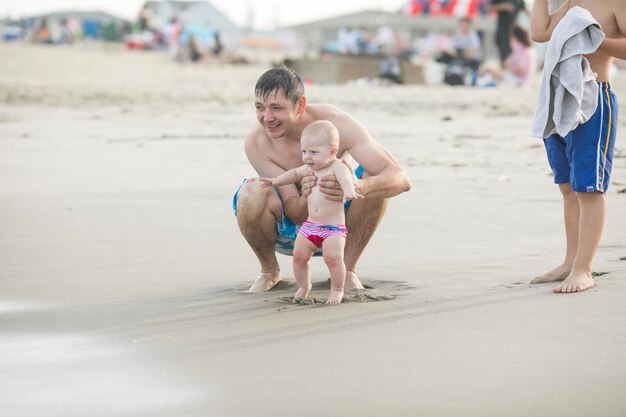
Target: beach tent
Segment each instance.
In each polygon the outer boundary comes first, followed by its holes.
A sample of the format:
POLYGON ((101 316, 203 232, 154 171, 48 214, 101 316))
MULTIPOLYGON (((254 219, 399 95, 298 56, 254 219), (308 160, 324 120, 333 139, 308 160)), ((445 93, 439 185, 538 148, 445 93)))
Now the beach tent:
POLYGON ((240 29, 227 17, 208 1, 173 1, 169 0, 159 1, 150 0, 145 2, 143 9, 149 10, 153 23, 156 28, 163 28, 172 18, 176 18, 182 27, 181 42, 183 43, 192 35, 198 39, 208 41, 213 38, 216 32, 220 33, 221 41, 227 48, 235 48, 239 43, 242 35, 240 29), (189 26, 187 30, 184 29, 189 26))

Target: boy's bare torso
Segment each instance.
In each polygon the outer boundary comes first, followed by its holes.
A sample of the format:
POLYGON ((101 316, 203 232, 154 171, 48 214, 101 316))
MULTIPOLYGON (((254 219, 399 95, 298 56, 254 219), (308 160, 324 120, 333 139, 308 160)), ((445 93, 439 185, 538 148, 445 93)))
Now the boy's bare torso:
MULTIPOLYGON (((307 201, 309 214, 308 219, 310 222, 322 224, 330 224, 334 225, 341 224, 345 224, 345 219, 344 204, 340 201, 332 201, 327 199, 325 194, 319 190, 319 185, 315 185, 312 189, 307 201)), ((333 175, 332 164, 343 164, 339 159, 335 159, 331 165, 319 171, 313 171, 318 178, 328 175, 333 175)))
MULTIPOLYGON (((601 26, 603 31, 608 38, 621 38, 622 34, 618 25, 613 8, 616 3, 624 3, 620 5, 626 8, 626 1, 606 0, 571 0, 570 4, 570 8, 577 6, 587 9, 601 26)), ((610 68, 614 57, 598 52, 586 56, 593 71, 597 73, 597 81, 601 82, 610 80, 610 68)))

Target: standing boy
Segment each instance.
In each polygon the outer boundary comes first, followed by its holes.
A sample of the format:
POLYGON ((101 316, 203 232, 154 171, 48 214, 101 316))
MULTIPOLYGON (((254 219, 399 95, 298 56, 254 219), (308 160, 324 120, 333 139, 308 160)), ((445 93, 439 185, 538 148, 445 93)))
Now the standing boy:
POLYGON ((322 247, 324 260, 328 267, 331 277, 331 289, 327 304, 335 305, 341 303, 344 291, 346 268, 343 258, 345 243, 348 231, 345 225, 345 215, 344 202, 363 196, 356 192, 352 180, 353 175, 349 168, 337 157, 339 146, 339 134, 335 126, 330 121, 320 120, 308 125, 302 133, 301 140, 302 158, 304 165, 289 170, 275 178, 260 178, 263 187, 270 186, 279 186, 298 183, 312 171, 317 178, 334 174, 344 194, 343 201, 328 200, 318 186, 312 187, 308 199, 308 218, 300 228, 294 244, 293 257, 293 272, 299 288, 294 297, 294 303, 307 298, 311 288, 309 264, 314 253, 322 247))
MULTIPOLYGON (((591 71, 596 74, 597 90, 597 108, 590 118, 565 135, 553 134, 544 139, 550 164, 564 201, 564 216, 567 247, 564 262, 550 271, 532 280, 532 284, 559 281, 564 281, 553 290, 557 293, 569 293, 583 291, 595 285, 592 275, 592 263, 602 235, 606 212, 606 192, 609 184, 616 130, 617 102, 609 84, 610 70, 614 57, 626 59, 626 0, 566 0, 554 13, 549 13, 548 6, 549 0, 535 0, 531 14, 531 37, 536 43, 550 40, 557 26, 571 10, 576 14, 589 12, 590 16, 600 26, 604 36, 595 52, 589 53, 585 56, 591 71), (582 8, 574 10, 576 6, 582 8)), ((546 56, 546 62, 554 57, 546 56)))

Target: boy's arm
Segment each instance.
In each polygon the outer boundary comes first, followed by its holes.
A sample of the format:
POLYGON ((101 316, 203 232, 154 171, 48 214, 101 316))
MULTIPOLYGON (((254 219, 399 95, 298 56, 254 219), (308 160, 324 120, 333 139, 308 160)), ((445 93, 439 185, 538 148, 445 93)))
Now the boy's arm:
POLYGON ((549 40, 555 27, 567 12, 570 7, 571 0, 567 0, 551 14, 549 12, 549 0, 535 0, 531 11, 530 24, 530 29, 531 39, 536 42, 545 42, 549 40))
POLYGON ((302 179, 306 174, 308 170, 306 164, 301 166, 287 171, 271 180, 272 185, 277 186, 292 184, 296 183, 302 180, 302 179))
POLYGON ((619 59, 626 59, 626 9, 623 0, 613 0, 612 7, 614 13, 617 26, 623 38, 605 38, 599 49, 601 52, 619 59))
POLYGON ((614 39, 616 38, 605 38, 604 40, 598 49, 598 51, 610 56, 620 59, 626 59, 626 38, 614 39))
POLYGON ((355 187, 353 181, 353 173, 341 160, 337 159, 331 166, 332 171, 342 189, 344 196, 344 201, 349 200, 355 198, 364 198, 361 194, 356 192, 355 187))

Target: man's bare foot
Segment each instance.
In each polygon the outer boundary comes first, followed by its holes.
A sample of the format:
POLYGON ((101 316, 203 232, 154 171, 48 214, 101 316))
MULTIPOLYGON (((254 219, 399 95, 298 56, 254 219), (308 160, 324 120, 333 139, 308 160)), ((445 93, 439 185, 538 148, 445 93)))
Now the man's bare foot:
POLYGON ((344 293, 343 291, 335 290, 331 289, 328 300, 327 300, 326 304, 331 305, 337 305, 341 303, 343 298, 344 293))
POLYGON ((296 303, 307 298, 309 294, 312 287, 312 285, 309 281, 306 286, 304 288, 300 287, 296 292, 294 296, 293 302, 296 303))
POLYGON ((571 273, 559 286, 554 288, 553 291, 555 293, 570 293, 581 292, 593 287, 595 283, 591 274, 581 273, 571 273))
POLYGON ((345 281, 344 288, 349 290, 354 289, 364 289, 364 287, 361 283, 359 279, 353 271, 347 270, 346 273, 346 277, 345 281))
POLYGON ((548 282, 562 281, 567 278, 570 273, 570 268, 562 265, 542 275, 536 277, 531 280, 531 284, 547 283, 548 282))
POLYGON ((250 288, 249 291, 253 293, 261 293, 269 290, 281 281, 282 278, 279 270, 275 272, 261 272, 259 276, 254 283, 250 288))

